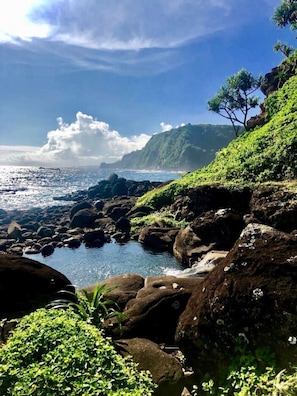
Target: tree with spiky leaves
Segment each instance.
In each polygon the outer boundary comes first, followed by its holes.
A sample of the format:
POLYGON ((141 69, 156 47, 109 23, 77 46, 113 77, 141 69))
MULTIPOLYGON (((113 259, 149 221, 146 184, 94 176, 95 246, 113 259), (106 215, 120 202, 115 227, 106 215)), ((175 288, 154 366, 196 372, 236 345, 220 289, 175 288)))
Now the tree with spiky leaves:
POLYGON ((289 24, 292 30, 296 30, 297 28, 297 0, 282 0, 281 5, 276 8, 274 14, 272 18, 273 21, 276 25, 277 26, 282 28, 287 26, 289 24))
POLYGON ((255 78, 252 74, 243 69, 237 73, 229 77, 225 85, 220 88, 215 97, 208 101, 208 109, 231 121, 231 122, 237 137, 242 125, 247 130, 248 113, 251 109, 255 108, 259 105, 260 97, 252 95, 260 86, 262 82, 262 77, 255 78))

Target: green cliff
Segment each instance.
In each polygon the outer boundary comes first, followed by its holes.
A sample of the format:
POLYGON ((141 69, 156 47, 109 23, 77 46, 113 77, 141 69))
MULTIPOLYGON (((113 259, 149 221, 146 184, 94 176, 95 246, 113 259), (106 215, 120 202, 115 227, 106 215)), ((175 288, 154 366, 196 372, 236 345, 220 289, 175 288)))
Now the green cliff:
POLYGON ((101 168, 118 169, 143 169, 166 170, 174 170, 191 171, 195 169, 203 167, 213 160, 217 151, 228 144, 234 137, 234 132, 231 125, 195 125, 187 124, 187 125, 173 129, 169 131, 153 135, 142 150, 132 152, 123 156, 121 160, 112 164, 101 163, 101 168))
POLYGON ((158 207, 171 203, 176 196, 189 188, 204 184, 220 183, 225 184, 249 184, 265 182, 293 182, 297 177, 297 76, 295 75, 287 80, 281 88, 269 95, 265 102, 265 124, 250 131, 242 133, 239 137, 230 142, 228 146, 219 151, 214 160, 207 166, 185 175, 182 179, 175 181, 164 187, 142 197, 139 202, 148 204, 158 207))

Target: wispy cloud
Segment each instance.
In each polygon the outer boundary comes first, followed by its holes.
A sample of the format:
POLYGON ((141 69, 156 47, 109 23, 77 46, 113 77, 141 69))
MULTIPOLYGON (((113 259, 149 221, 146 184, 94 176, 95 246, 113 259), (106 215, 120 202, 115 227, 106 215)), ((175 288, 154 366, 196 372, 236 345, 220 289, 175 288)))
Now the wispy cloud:
POLYGON ((264 0, 208 0, 170 0, 141 1, 129 0, 24 0, 12 0, 0 3, 0 44, 11 44, 37 53, 53 55, 70 66, 81 69, 110 71, 121 74, 143 75, 161 73, 179 65, 184 61, 177 50, 193 41, 201 40, 205 37, 225 29, 231 30, 234 26, 246 24, 256 15, 265 12, 270 16, 275 5, 264 0))
POLYGON ((73 123, 69 124, 64 123, 62 118, 58 118, 58 129, 48 132, 46 144, 40 148, 32 147, 18 147, 0 146, 1 160, 5 158, 5 164, 22 165, 43 165, 48 166, 52 165, 61 166, 98 165, 102 162, 114 162, 120 159, 124 154, 143 148, 151 136, 144 134, 135 136, 125 137, 121 136, 119 132, 112 130, 108 124, 102 121, 98 121, 91 116, 78 112, 76 115, 76 119, 73 123))

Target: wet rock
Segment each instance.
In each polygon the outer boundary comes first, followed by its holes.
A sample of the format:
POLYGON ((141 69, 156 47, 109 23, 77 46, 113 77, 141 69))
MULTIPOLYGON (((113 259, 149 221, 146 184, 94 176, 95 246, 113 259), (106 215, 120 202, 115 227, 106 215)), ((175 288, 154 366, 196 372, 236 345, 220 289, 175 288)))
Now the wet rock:
POLYGON ((54 246, 51 244, 46 244, 48 245, 45 245, 41 248, 41 252, 44 257, 49 256, 54 253, 54 246))

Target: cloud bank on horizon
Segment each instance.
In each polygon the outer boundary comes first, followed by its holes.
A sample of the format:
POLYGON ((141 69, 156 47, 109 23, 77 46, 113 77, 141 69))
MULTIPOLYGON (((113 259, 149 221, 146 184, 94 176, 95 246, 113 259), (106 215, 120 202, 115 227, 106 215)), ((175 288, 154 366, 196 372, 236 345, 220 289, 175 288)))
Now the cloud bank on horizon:
POLYGON ((49 166, 53 165, 60 166, 75 166, 98 165, 103 162, 111 163, 120 159, 125 154, 143 148, 151 136, 145 134, 141 134, 137 136, 123 137, 117 131, 110 129, 109 124, 95 119, 91 116, 78 112, 76 115, 76 120, 70 124, 66 124, 60 116, 57 120, 58 124, 58 129, 48 132, 47 137, 47 142, 41 147, 18 147, 0 146, 0 162, 4 165, 39 166, 49 166))

